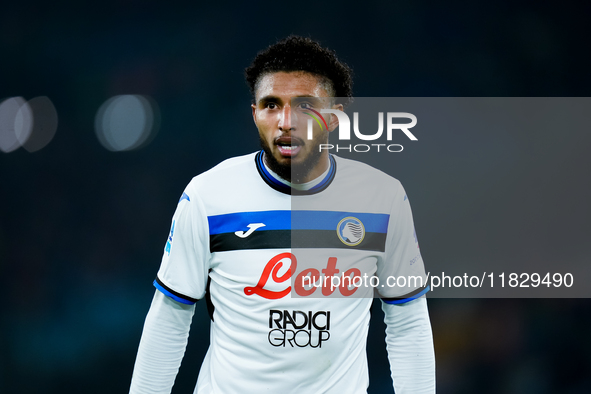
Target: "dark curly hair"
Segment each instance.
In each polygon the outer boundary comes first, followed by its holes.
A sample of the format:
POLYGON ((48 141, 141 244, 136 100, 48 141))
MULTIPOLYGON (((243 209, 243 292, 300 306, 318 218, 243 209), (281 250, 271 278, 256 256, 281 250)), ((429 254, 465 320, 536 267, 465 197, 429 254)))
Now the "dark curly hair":
POLYGON ((334 51, 323 47, 317 42, 309 38, 291 35, 259 52, 250 66, 245 69, 245 77, 253 98, 254 103, 257 84, 265 74, 282 71, 286 72, 301 71, 308 72, 321 77, 330 87, 329 94, 335 97, 352 98, 352 69, 344 63, 339 61, 334 51))

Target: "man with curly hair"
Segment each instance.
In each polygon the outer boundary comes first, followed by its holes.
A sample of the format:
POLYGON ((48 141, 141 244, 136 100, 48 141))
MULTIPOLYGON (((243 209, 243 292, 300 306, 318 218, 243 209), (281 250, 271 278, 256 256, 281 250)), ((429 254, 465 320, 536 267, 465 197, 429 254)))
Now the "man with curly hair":
MULTIPOLYGON (((350 297, 357 289, 347 286, 333 287, 299 284, 307 276, 298 269, 305 259, 302 250, 310 250, 328 260, 322 274, 333 279, 341 271, 360 272, 356 267, 366 267, 379 280, 394 275, 425 277, 408 200, 399 181, 360 163, 336 157, 319 148, 338 125, 338 116, 327 116, 325 125, 314 126, 312 139, 306 133, 306 114, 324 109, 341 111, 352 96, 351 70, 332 51, 307 38, 289 36, 259 53, 244 74, 253 96, 252 114, 259 133, 262 151, 230 159, 191 180, 179 201, 154 285, 157 289, 145 323, 132 379, 130 393, 170 393, 184 353, 195 303, 204 297, 211 319, 210 346, 200 371, 195 393, 366 393, 369 385, 366 346, 372 297, 350 297), (343 187, 364 190, 354 198, 342 194, 343 187)), ((380 296, 387 326, 386 345, 396 394, 435 392, 433 344, 425 297, 427 286, 382 290, 380 296)), ((316 281, 320 271, 310 267, 306 272, 316 281)))

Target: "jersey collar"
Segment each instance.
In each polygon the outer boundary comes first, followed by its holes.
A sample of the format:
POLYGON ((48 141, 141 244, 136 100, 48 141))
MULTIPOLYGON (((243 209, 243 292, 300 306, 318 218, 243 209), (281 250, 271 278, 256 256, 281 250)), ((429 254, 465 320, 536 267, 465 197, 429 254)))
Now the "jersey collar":
POLYGON ((307 190, 297 190, 282 182, 275 177, 269 172, 264 164, 263 159, 264 151, 259 151, 255 157, 255 163, 258 171, 262 179, 272 188, 282 193, 290 195, 309 195, 319 193, 328 187, 334 178, 336 173, 336 162, 332 155, 329 155, 329 159, 330 165, 329 170, 325 178, 312 188, 307 190))

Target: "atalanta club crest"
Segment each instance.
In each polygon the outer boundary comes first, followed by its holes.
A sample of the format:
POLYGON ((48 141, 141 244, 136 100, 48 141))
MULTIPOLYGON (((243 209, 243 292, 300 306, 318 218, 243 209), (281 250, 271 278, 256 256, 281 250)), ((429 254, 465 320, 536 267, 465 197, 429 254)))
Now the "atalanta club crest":
POLYGON ((340 221, 337 227, 337 234, 340 240, 346 245, 351 246, 355 246, 360 244, 363 240, 365 236, 365 229, 362 222, 358 219, 354 217, 346 217, 340 221))

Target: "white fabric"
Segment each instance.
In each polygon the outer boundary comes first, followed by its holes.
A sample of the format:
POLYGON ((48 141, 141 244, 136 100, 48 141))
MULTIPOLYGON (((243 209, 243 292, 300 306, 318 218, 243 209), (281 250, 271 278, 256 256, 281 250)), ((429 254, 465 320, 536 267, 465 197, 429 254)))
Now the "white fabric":
POLYGON ((385 314, 387 351, 390 364, 393 383, 396 394, 430 394, 435 393, 435 362, 433 342, 430 322, 427 309, 427 303, 425 298, 420 298, 406 303, 393 305, 382 302, 382 308, 385 314))
POLYGON ((166 394, 170 393, 184 354, 188 338, 189 330, 195 306, 178 303, 160 292, 156 291, 145 322, 134 368, 130 390, 130 394, 166 394))

